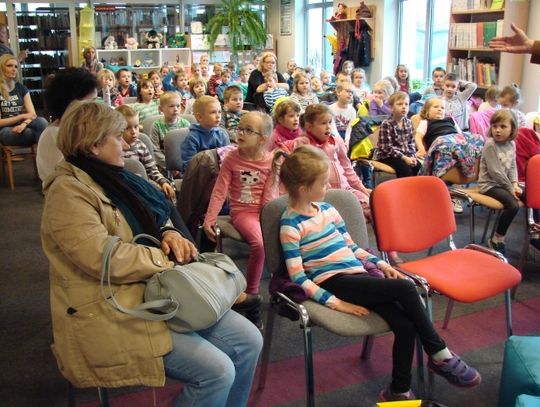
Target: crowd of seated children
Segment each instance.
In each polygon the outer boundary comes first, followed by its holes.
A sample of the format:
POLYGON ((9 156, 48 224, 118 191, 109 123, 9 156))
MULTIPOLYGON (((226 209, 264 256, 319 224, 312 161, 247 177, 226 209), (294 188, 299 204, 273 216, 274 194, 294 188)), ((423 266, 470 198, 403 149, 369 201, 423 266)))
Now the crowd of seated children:
POLYGON ((169 131, 176 129, 189 127, 190 123, 186 119, 179 117, 180 113, 180 96, 175 92, 167 91, 160 97, 159 106, 159 110, 163 115, 153 123, 150 138, 154 147, 154 155, 158 166, 163 170, 166 168, 165 164, 164 141, 165 137, 169 131))
POLYGON ((407 117, 409 106, 409 96, 404 92, 398 91, 391 95, 388 101, 391 113, 390 117, 382 122, 379 129, 378 150, 377 160, 381 161, 394 169, 398 178, 416 175, 420 168, 420 164, 416 156, 416 150, 414 134, 411 122, 407 117))
POLYGON ((137 102, 130 106, 139 114, 139 119, 142 123, 146 118, 158 115, 160 114, 159 105, 159 100, 154 99, 155 89, 153 83, 148 79, 139 79, 137 86, 137 102))
POLYGON ((319 101, 318 98, 312 91, 309 76, 305 73, 300 72, 294 75, 292 90, 290 97, 300 105, 303 112, 308 105, 320 102, 319 101))
POLYGON ((201 151, 225 146, 229 144, 229 138, 225 130, 219 127, 221 120, 221 105, 217 99, 208 95, 204 95, 194 100, 193 109, 193 113, 198 123, 189 125, 189 135, 182 144, 180 153, 183 167, 181 172, 184 172, 193 156, 201 151))
POLYGON ((98 91, 97 97, 102 99, 104 103, 108 106, 115 107, 123 105, 124 103, 123 97, 121 96, 116 84, 116 79, 112 71, 104 68, 97 73, 98 91))
POLYGON ((285 97, 289 95, 287 91, 281 87, 277 86, 278 81, 278 77, 276 73, 272 71, 268 71, 263 75, 266 85, 266 89, 263 93, 264 102, 268 110, 271 112, 277 100, 281 97, 285 97))
POLYGON ((497 85, 492 85, 486 90, 485 95, 485 100, 479 106, 477 111, 482 112, 500 108, 500 106, 498 103, 498 98, 501 91, 497 85))
POLYGON ((193 77, 188 81, 190 92, 192 98, 187 101, 186 106, 184 112, 186 114, 193 114, 193 106, 196 100, 202 96, 206 95, 206 89, 207 91, 206 83, 203 78, 199 77, 193 77))
POLYGON ((223 110, 221 120, 221 127, 225 128, 227 131, 231 142, 236 142, 238 125, 243 114, 243 94, 241 89, 235 84, 226 87, 223 93, 223 110))
POLYGON ((352 105, 353 99, 353 89, 351 83, 345 83, 336 86, 337 101, 329 106, 330 109, 333 114, 337 131, 341 138, 345 140, 345 134, 350 122, 356 117, 356 111, 352 105))
POLYGON ((378 81, 374 84, 372 97, 369 103, 369 116, 387 115, 391 114, 391 108, 388 102, 389 97, 394 93, 394 89, 391 83, 385 79, 378 81))
POLYGON ((167 198, 171 200, 175 197, 175 193, 174 189, 166 177, 163 176, 159 170, 152 154, 144 143, 139 138, 139 116, 137 112, 128 105, 124 105, 115 109, 123 115, 127 123, 127 126, 122 135, 124 140, 129 147, 123 151, 124 158, 129 158, 136 159, 142 163, 144 167, 149 180, 157 185, 163 191, 167 198))
POLYGON ((275 105, 273 113, 273 119, 274 127, 269 147, 270 150, 280 147, 283 142, 290 140, 294 140, 302 134, 302 130, 300 126, 300 120, 301 108, 299 104, 293 100, 289 98, 280 101, 275 105))
POLYGON ((123 98, 128 97, 135 97, 137 93, 136 90, 136 84, 132 80, 132 74, 129 70, 125 68, 121 68, 116 72, 116 76, 118 85, 118 90, 123 98))
POLYGON ((469 110, 467 101, 473 94, 477 87, 476 83, 465 81, 460 81, 456 74, 452 73, 446 73, 444 80, 444 86, 443 99, 445 102, 446 114, 454 119, 460 128, 465 131, 469 129, 469 110))
POLYGON ((210 240, 215 241, 216 237, 215 227, 218 215, 228 197, 231 220, 234 226, 250 246, 250 251, 246 274, 247 286, 244 299, 232 308, 241 311, 245 308, 242 303, 249 307, 246 317, 259 327, 262 327, 259 290, 265 259, 261 227, 259 219, 263 206, 278 195, 277 183, 272 176, 272 161, 273 157, 267 146, 272 132, 272 120, 266 113, 255 112, 248 112, 242 116, 238 130, 237 142, 238 148, 228 153, 223 160, 211 197, 209 206, 203 224, 204 231, 210 240), (251 307, 251 303, 257 301, 258 307, 251 307))

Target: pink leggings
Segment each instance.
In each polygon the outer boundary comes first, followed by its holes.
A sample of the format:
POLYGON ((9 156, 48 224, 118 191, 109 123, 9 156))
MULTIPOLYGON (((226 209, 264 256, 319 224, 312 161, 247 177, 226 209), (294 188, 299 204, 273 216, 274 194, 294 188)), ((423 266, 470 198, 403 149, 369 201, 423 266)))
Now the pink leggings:
POLYGON ((247 269, 247 287, 246 292, 252 294, 257 294, 259 291, 260 282, 263 272, 265 256, 260 220, 260 212, 249 212, 243 211, 238 213, 231 213, 231 220, 234 226, 250 246, 250 251, 247 269))

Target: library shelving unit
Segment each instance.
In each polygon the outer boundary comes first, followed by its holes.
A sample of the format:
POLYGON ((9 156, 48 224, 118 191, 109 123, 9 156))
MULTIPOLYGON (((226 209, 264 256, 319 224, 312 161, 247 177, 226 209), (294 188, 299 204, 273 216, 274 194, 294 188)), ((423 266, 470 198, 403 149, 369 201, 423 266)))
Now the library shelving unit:
POLYGON ((69 10, 65 8, 52 8, 38 8, 34 11, 17 11, 15 15, 18 33, 19 45, 19 50, 26 50, 28 55, 21 65, 22 82, 29 90, 36 111, 43 109, 43 99, 44 83, 47 76, 70 65, 69 54, 70 23, 69 18, 69 10))
POLYGON ((98 60, 103 61, 105 66, 111 68, 117 66, 129 66, 134 72, 141 73, 146 73, 152 70, 159 70, 162 65, 166 64, 171 66, 176 63, 180 63, 187 67, 191 65, 191 48, 160 48, 158 49, 117 49, 113 50, 97 49, 97 56, 98 60))
POLYGON ((513 35, 510 25, 512 22, 525 30, 527 25, 529 1, 507 1, 500 2, 493 0, 453 0, 450 15, 449 42, 447 62, 448 71, 458 74, 461 79, 477 82, 480 91, 487 89, 491 85, 505 86, 514 83, 520 85, 523 60, 523 55, 497 52, 490 49, 488 45, 490 38, 500 35, 513 35), (494 8, 497 2, 499 8, 494 8))

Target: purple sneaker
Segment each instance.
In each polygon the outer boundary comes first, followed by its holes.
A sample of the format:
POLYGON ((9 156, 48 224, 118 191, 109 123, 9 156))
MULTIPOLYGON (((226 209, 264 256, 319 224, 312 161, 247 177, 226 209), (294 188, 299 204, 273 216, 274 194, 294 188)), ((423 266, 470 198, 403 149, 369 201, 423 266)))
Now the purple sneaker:
POLYGON ((400 401, 411 400, 417 400, 414 394, 411 389, 406 393, 394 393, 392 390, 390 384, 388 387, 382 390, 379 394, 379 400, 382 402, 400 401))
POLYGON ((433 372, 445 378, 450 383, 459 387, 473 387, 481 383, 481 376, 477 370, 469 366, 458 356, 452 352, 453 357, 442 362, 438 362, 429 357, 428 366, 433 372))

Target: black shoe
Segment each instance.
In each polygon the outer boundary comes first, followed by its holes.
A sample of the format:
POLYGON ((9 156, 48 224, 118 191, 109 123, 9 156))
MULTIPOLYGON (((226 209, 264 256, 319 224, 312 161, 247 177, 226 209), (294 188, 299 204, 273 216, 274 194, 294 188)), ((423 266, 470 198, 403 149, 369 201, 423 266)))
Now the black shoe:
POLYGON ((243 302, 232 305, 232 309, 238 312, 242 313, 251 311, 260 307, 262 303, 262 297, 257 294, 247 294, 246 298, 243 302))
POLYGON ((488 245, 490 249, 497 251, 503 255, 504 257, 505 255, 505 244, 502 242, 496 242, 492 240, 494 239, 489 239, 488 241, 488 245))
POLYGON ((253 323, 259 330, 263 330, 263 326, 262 315, 261 307, 260 306, 258 307, 253 309, 247 312, 246 311, 245 317, 253 323))

